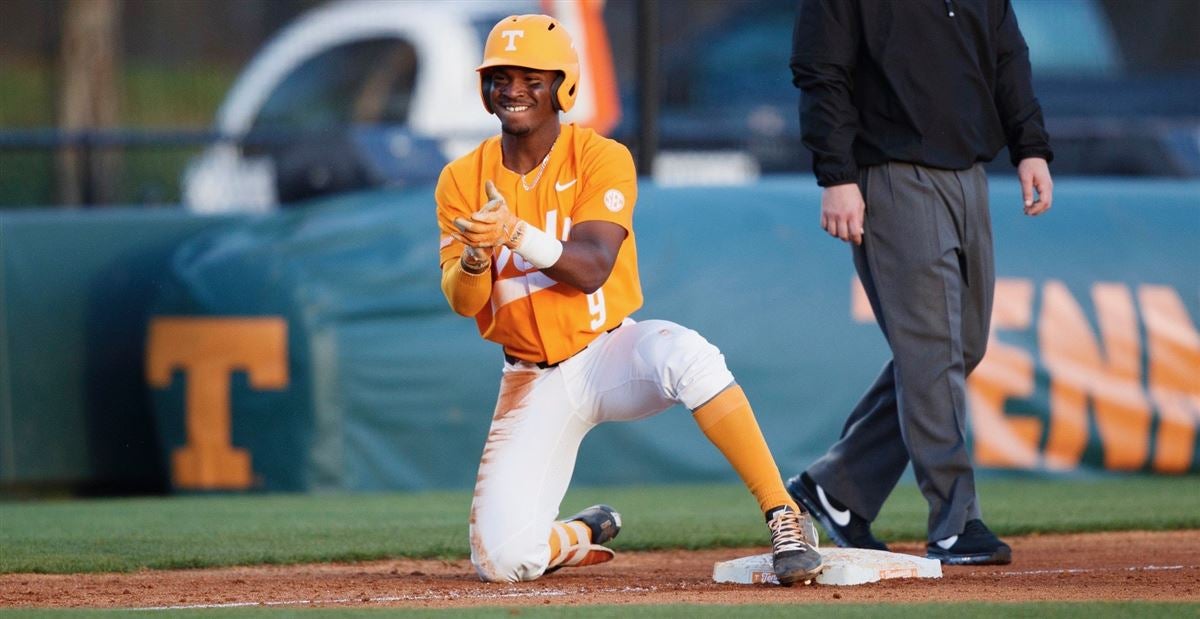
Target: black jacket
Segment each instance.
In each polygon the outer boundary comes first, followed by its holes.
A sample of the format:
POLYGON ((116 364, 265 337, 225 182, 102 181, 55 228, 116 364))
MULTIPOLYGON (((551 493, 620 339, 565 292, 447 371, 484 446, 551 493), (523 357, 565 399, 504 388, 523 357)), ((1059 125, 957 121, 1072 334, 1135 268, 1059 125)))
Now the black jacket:
POLYGON ((902 160, 942 169, 966 169, 979 161, 990 161, 1007 143, 1014 165, 1026 156, 1052 158, 1040 106, 1032 90, 1028 50, 1008 0, 799 0, 790 63, 795 85, 802 90, 800 108, 803 142, 814 153, 814 171, 821 187, 858 181, 858 167, 902 160))

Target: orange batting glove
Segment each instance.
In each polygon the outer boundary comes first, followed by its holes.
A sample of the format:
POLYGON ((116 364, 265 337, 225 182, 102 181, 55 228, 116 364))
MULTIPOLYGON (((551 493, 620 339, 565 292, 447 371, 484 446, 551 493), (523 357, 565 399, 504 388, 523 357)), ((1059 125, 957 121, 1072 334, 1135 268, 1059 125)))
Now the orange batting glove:
POLYGON ((456 239, 471 247, 486 248, 504 245, 512 249, 518 245, 524 232, 525 222, 510 212, 504 198, 495 187, 491 180, 485 182, 485 188, 489 201, 478 211, 471 215, 470 220, 460 217, 453 220, 459 232, 453 235, 456 239))

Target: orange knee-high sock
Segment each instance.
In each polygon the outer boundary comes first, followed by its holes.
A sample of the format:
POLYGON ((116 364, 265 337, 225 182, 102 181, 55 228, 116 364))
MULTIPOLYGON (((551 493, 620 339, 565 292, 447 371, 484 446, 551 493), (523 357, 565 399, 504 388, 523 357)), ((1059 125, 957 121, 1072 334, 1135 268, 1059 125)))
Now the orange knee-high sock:
POLYGON ((765 513, 769 510, 785 504, 798 512, 799 509, 784 487, 776 464, 759 427, 748 400, 740 386, 734 384, 695 410, 694 418, 705 435, 726 457, 758 502, 761 510, 765 513))

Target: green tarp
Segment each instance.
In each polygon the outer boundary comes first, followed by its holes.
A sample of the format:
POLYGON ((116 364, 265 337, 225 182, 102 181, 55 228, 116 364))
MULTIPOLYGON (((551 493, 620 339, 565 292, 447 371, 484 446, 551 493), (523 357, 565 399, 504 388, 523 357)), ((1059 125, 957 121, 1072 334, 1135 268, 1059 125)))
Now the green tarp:
MULTIPOLYGON (((283 389, 259 389, 242 370, 231 374, 229 443, 250 454, 254 490, 470 488, 494 403, 502 361, 499 348, 478 338, 473 321, 453 315, 441 297, 432 195, 427 189, 349 194, 296 209, 258 217, 201 218, 178 210, 115 210, 0 213, 0 489, 66 482, 106 489, 153 489, 170 481, 173 455, 186 441, 185 394, 192 378, 177 367, 164 388, 149 388, 145 360, 149 324, 173 316, 229 319, 279 317, 287 327, 287 383, 283 389)), ((1200 182, 1057 179, 1055 208, 1040 219, 1023 217, 1015 179, 995 178, 991 187, 998 282, 996 328, 988 358, 972 380, 969 441, 986 470, 1179 472, 1200 470, 1196 428, 1200 415, 1200 182)), ((749 187, 665 188, 644 180, 635 220, 646 305, 634 318, 667 318, 698 330, 719 347, 748 394, 785 476, 806 465, 836 439, 847 412, 888 358, 882 336, 856 299, 849 248, 818 228, 819 191, 810 177, 771 178, 749 187)), ((584 442, 573 481, 583 484, 734 480, 734 475, 680 407, 646 421, 600 426, 584 442)))

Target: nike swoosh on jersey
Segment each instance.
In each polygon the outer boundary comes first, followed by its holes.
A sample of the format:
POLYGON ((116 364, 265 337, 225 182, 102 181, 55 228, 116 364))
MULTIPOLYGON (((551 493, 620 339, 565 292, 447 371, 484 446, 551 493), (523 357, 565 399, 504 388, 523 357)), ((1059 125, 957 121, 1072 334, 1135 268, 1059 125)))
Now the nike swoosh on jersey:
POLYGON ((572 179, 571 181, 564 183, 556 182, 555 185, 556 191, 560 192, 565 190, 573 186, 577 181, 577 179, 572 179))
POLYGON ((846 526, 850 523, 851 517, 851 513, 849 509, 839 510, 833 507, 827 497, 822 487, 818 484, 816 487, 819 499, 823 508, 830 516, 833 521, 839 526, 846 526))

